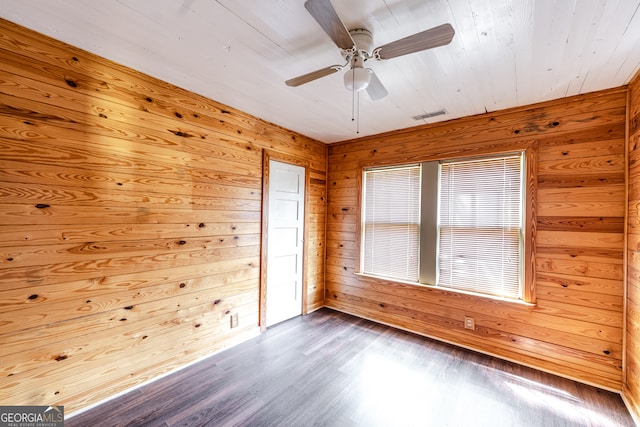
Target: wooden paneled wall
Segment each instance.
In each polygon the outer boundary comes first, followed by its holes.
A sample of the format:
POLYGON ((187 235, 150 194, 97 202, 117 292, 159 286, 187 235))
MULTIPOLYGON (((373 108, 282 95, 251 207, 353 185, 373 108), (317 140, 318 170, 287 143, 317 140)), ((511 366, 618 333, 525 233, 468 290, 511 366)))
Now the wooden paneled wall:
POLYGON ((625 198, 625 133, 626 87, 566 99, 409 129, 332 145, 329 150, 327 245, 326 306, 406 329, 605 388, 619 391, 622 385, 623 303, 623 265, 625 198), (537 178, 535 212, 535 293, 538 300, 534 306, 505 302, 432 288, 375 279, 356 275, 359 238, 355 231, 358 227, 358 184, 362 166, 406 163, 444 157, 461 157, 519 146, 524 143, 537 145, 537 161, 532 166, 537 178), (463 316, 474 316, 476 329, 472 331, 463 328, 463 316))
POLYGON ((626 347, 625 380, 623 395, 628 407, 637 421, 640 421, 640 73, 638 73, 629 85, 629 105, 628 110, 629 124, 629 204, 627 238, 628 242, 627 265, 626 347))
MULTIPOLYGON (((0 404, 61 404, 70 413, 258 333, 263 149, 308 164, 310 176, 306 245, 307 310, 327 306, 614 390, 622 388, 624 206, 625 202, 625 121, 627 90, 623 88, 349 141, 329 146, 327 180, 325 145, 10 23, 0 20, 0 404), (363 166, 471 155, 524 143, 537 145, 535 225, 536 306, 527 306, 355 275, 358 246, 358 178, 363 166), (464 315, 475 317, 476 331, 463 329, 464 315), (240 327, 231 330, 229 314, 240 314, 240 327)), ((629 245, 625 397, 640 414, 640 316, 639 182, 640 170, 640 77, 630 84, 629 245)))
POLYGON ((254 335, 258 333, 261 241, 262 151, 291 156, 308 166, 309 179, 306 252, 307 311, 324 305, 324 254, 326 195, 326 146, 215 102, 20 27, 0 19, 0 405, 65 405, 67 414, 254 335), (239 313, 239 327, 230 329, 230 314, 239 313))

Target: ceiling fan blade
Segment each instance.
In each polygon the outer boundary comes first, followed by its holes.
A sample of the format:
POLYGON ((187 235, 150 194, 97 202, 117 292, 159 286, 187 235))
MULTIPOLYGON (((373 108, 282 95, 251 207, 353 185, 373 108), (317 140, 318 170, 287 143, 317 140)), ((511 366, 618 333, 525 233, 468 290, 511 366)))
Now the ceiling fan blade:
POLYGON ((295 87, 332 74, 338 72, 344 67, 340 65, 334 65, 329 67, 328 67, 305 74, 288 80, 285 82, 288 86, 295 87))
POLYGON ((453 27, 447 23, 398 40, 379 47, 374 50, 374 56, 379 59, 388 59, 445 45, 450 43, 455 33, 453 27))
POLYGON ((369 96, 374 101, 381 99, 387 96, 388 92, 382 83, 372 69, 368 69, 371 75, 369 84, 366 89, 369 96))
POLYGON ((352 49, 355 44, 349 32, 331 4, 330 0, 307 0, 304 5, 308 11, 329 36, 339 48, 346 50, 352 49))

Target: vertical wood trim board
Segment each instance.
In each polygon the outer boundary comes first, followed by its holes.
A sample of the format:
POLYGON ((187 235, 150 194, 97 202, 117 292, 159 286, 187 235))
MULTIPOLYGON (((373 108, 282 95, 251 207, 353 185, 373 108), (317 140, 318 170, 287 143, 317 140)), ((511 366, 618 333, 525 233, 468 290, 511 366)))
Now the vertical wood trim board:
POLYGON ((0 405, 65 405, 68 414, 259 333, 262 172, 262 157, 265 149, 302 161, 308 167, 308 210, 306 219, 309 250, 305 254, 308 312, 324 305, 324 259, 327 147, 323 144, 0 19, 0 405), (239 326, 231 329, 230 314, 239 314, 239 326))
POLYGON ((443 340, 611 390, 622 390, 623 282, 623 255, 625 204, 625 135, 626 87, 403 130, 329 145, 326 287, 326 306, 443 340), (536 217, 533 258, 536 304, 531 306, 356 275, 359 246, 358 185, 362 165, 391 165, 440 158, 468 157, 520 146, 525 141, 536 141, 538 158, 530 162, 538 179, 533 210, 536 217), (463 316, 475 317, 475 331, 463 329, 463 316))
POLYGON ((626 344, 625 373, 623 395, 626 404, 636 421, 640 424, 640 74, 639 72, 629 84, 628 133, 629 180, 627 238, 628 238, 627 255, 626 314, 626 344))

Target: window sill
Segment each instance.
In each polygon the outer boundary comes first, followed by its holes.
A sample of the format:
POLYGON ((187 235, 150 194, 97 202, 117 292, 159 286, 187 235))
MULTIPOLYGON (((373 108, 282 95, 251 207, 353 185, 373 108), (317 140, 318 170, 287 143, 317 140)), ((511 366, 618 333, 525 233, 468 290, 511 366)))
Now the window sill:
POLYGON ((382 282, 390 282, 399 284, 425 288, 446 293, 450 293, 468 295, 474 297, 496 301, 502 303, 511 304, 528 307, 536 307, 535 303, 519 300, 472 292, 451 288, 436 286, 417 282, 405 281, 399 279, 357 272, 355 275, 360 278, 367 279, 371 279, 382 282))

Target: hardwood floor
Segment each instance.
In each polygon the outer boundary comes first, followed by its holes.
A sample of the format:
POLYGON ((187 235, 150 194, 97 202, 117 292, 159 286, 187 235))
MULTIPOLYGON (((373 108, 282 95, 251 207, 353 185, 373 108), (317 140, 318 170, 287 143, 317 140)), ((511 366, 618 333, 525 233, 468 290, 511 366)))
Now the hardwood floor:
POLYGON ((322 309, 307 316, 295 318, 270 328, 260 336, 67 420, 66 426, 369 426, 632 426, 633 422, 619 395, 470 351, 327 309, 322 309))

